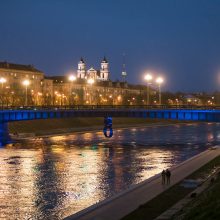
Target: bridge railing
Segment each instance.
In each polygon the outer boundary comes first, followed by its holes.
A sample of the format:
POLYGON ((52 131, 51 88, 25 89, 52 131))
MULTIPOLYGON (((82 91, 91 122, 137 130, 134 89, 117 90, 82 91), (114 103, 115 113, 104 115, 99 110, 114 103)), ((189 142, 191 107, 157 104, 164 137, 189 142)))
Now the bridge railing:
POLYGON ((215 110, 220 109, 220 106, 194 105, 46 105, 48 106, 45 105, 41 106, 2 106, 1 110, 83 110, 108 109, 116 109, 114 110, 121 109, 192 109, 190 110, 196 109, 211 110, 211 109, 215 110))

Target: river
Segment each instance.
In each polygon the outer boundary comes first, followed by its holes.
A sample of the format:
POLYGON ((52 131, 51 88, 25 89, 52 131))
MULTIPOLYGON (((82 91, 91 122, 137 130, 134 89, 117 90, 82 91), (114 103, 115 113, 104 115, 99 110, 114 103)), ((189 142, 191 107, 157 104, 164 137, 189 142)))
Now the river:
POLYGON ((210 146, 218 145, 220 141, 220 124, 216 123, 196 123, 194 124, 174 125, 140 128, 118 129, 114 131, 114 136, 109 139, 104 137, 102 132, 91 132, 77 133, 69 135, 44 137, 45 138, 33 138, 26 140, 20 140, 15 144, 11 144, 0 149, 0 218, 7 219, 61 219, 65 217, 113 195, 160 172, 164 169, 180 163, 185 160, 205 150, 210 146))

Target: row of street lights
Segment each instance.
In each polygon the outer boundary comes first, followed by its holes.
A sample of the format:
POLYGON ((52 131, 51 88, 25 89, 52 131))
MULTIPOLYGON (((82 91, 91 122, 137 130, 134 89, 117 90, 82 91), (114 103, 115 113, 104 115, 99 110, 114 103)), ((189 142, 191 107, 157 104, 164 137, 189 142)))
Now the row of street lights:
MULTIPOLYGON (((28 86, 30 85, 30 81, 27 79, 25 79, 22 83, 25 87, 25 103, 26 107, 28 103, 28 97, 27 99, 28 93, 28 86)), ((1 92, 2 104, 3 106, 3 86, 5 82, 6 84, 7 80, 3 77, 0 78, 1 88, 1 92)))
MULTIPOLYGON (((147 73, 144 78, 147 82, 147 105, 151 104, 150 103, 150 86, 152 82, 153 78, 153 76, 149 73, 147 73)), ((161 85, 164 81, 165 80, 161 77, 157 77, 155 81, 157 83, 158 87, 159 101, 159 105, 161 105, 161 99, 162 101, 161 92, 161 85)), ((68 79, 72 82, 71 87, 71 91, 72 93, 73 83, 77 79, 75 75, 70 75, 68 79)), ((93 78, 89 78, 87 81, 88 84, 93 85, 95 81, 94 80, 93 78)))
MULTIPOLYGON (((70 93, 70 97, 69 98, 72 96, 73 84, 75 80, 76 82, 76 78, 77 79, 75 75, 71 74, 72 75, 69 75, 68 79, 71 83, 70 93)), ((95 80, 93 78, 89 78, 87 81, 87 83, 91 86, 94 84, 95 80)), ((91 95, 90 97, 90 104, 91 102, 91 95)))
MULTIPOLYGON (((151 82, 152 82, 153 77, 152 76, 150 73, 148 73, 145 75, 145 79, 147 82, 147 105, 149 105, 150 101, 150 90, 149 92, 151 82)), ((28 103, 28 86, 30 85, 30 81, 27 79, 25 79, 22 83, 25 87, 25 104, 27 107, 28 103)), ((158 77, 155 82, 158 84, 159 100, 159 104, 161 104, 161 85, 164 81, 162 77, 158 77)), ((8 81, 3 77, 1 77, 0 80, 1 86, 2 104, 3 106, 3 85, 8 81)), ((73 84, 75 80, 76 82, 76 76, 72 74, 73 75, 69 75, 69 78, 68 78, 71 83, 71 88, 70 95, 72 94, 73 84)), ((95 82, 93 78, 89 78, 87 81, 87 82, 91 87, 95 82)))
MULTIPOLYGON (((30 85, 30 81, 27 79, 25 79, 22 83, 25 87, 25 106, 29 105, 28 104, 28 86, 30 85)), ((7 80, 3 77, 1 77, 0 80, 2 92, 1 91, 2 95, 2 101, 3 99, 3 86, 5 82, 6 84, 7 80)), ((69 77, 69 81, 72 82, 71 88, 71 92, 72 92, 73 84, 74 80, 75 82, 76 80, 77 79, 75 75, 70 75, 69 77)), ((94 83, 94 79, 91 78, 87 80, 87 83, 91 85, 94 83)))
MULTIPOLYGON (((69 75, 68 79, 69 79, 70 82, 71 80, 72 84, 75 80, 76 82, 76 78, 77 79, 75 75, 71 74, 73 75, 69 75)), ((88 84, 93 84, 95 82, 93 78, 89 78, 87 81, 88 84)))
MULTIPOLYGON (((147 73, 144 77, 147 82, 147 105, 151 104, 150 103, 150 86, 152 82, 153 78, 153 76, 149 73, 147 73)), ((159 105, 161 105, 161 99, 162 101, 161 92, 161 85, 164 81, 165 80, 161 77, 157 77, 155 81, 156 82, 158 86, 159 100, 159 105)), ((73 82, 77 79, 75 75, 70 75, 68 80, 72 82, 71 91, 72 91, 73 86, 73 82)), ((95 82, 93 78, 89 78, 87 81, 87 83, 91 85, 95 82)))
MULTIPOLYGON (((150 101, 150 90, 149 92, 150 85, 153 79, 153 76, 149 73, 148 73, 144 76, 146 77, 144 77, 147 82, 147 105, 149 105, 150 101)), ((165 80, 161 77, 157 77, 155 81, 158 85, 159 101, 159 105, 161 105, 161 85, 164 81, 165 80)))

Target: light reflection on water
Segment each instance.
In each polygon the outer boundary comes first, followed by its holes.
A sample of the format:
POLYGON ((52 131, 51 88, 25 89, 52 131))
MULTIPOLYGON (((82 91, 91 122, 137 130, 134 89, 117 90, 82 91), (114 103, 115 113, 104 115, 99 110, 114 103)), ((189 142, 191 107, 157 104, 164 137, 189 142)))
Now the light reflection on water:
POLYGON ((193 124, 129 129, 125 130, 120 129, 115 131, 113 138, 109 139, 104 138, 101 132, 78 134, 63 136, 57 136, 21 141, 13 146, 10 145, 4 148, 0 149, 0 217, 6 219, 61 219, 110 196, 158 173, 163 169, 179 163, 195 155, 204 150, 209 146, 219 144, 220 138, 220 124, 193 124))

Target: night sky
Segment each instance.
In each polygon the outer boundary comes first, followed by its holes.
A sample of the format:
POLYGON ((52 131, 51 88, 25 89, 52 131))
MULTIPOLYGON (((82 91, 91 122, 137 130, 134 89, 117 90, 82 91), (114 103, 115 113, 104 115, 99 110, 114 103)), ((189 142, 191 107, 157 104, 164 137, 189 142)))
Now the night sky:
POLYGON ((63 75, 72 70, 76 70, 80 56, 84 57, 88 67, 100 68, 100 62, 105 54, 110 64, 112 80, 121 79, 122 63, 122 53, 126 54, 125 60, 127 66, 128 82, 143 83, 143 75, 145 71, 150 70, 156 75, 162 75, 165 79, 163 89, 173 91, 211 91, 220 90, 220 41, 220 0, 214 0, 107 0, 31 0, 27 1, 21 0, 0 0, 0 60, 5 61, 24 64, 32 64, 37 68, 43 71, 48 75, 63 75))

